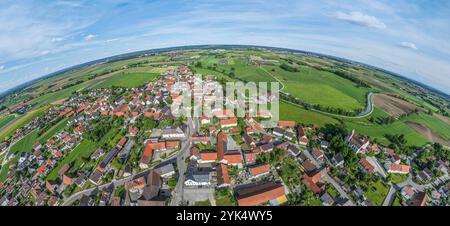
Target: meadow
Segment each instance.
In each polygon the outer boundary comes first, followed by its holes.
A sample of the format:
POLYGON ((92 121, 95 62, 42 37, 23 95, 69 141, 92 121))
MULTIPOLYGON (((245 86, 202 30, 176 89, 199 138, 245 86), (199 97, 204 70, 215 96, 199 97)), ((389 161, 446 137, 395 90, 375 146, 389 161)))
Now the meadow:
POLYGON ((156 79, 159 75, 160 74, 154 73, 135 72, 137 73, 120 73, 111 77, 96 85, 94 88, 110 88, 115 86, 116 87, 126 87, 130 88, 137 87, 141 86, 147 83, 156 79))
POLYGON ((16 118, 16 115, 14 114, 10 114, 12 115, 8 115, 4 117, 0 118, 0 128, 2 128, 3 127, 16 118))

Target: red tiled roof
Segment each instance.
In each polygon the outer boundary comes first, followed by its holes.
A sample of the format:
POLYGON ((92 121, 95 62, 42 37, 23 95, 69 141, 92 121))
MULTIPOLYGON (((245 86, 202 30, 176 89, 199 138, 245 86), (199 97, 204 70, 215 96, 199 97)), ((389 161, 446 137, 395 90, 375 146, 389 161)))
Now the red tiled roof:
POLYGON ((283 185, 272 182, 266 182, 266 183, 242 189, 236 192, 237 196, 238 206, 255 206, 277 198, 285 195, 285 190, 283 185))
POLYGON ((279 121, 278 124, 279 127, 295 127, 296 123, 295 121, 279 121))
POLYGON ((224 159, 228 161, 226 162, 229 164, 235 164, 242 163, 243 160, 242 153, 238 151, 234 152, 228 152, 224 155, 224 159))
POLYGON ((252 176, 256 176, 266 173, 270 172, 270 165, 268 164, 264 164, 262 165, 250 167, 249 168, 250 173, 252 176))
POLYGON ((228 173, 228 169, 227 165, 223 164, 221 164, 216 168, 217 172, 217 181, 219 185, 226 184, 230 184, 230 179, 228 173))
POLYGON ((217 152, 200 152, 200 157, 202 161, 213 161, 217 160, 217 152))

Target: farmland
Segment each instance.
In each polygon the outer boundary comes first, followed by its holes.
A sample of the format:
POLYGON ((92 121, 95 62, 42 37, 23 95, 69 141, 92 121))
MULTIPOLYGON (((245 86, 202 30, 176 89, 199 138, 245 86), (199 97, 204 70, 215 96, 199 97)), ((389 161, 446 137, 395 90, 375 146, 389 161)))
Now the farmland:
POLYGON ((134 73, 122 73, 115 75, 112 77, 106 80, 95 86, 93 87, 96 88, 110 88, 114 86, 117 87, 129 87, 127 88, 137 87, 143 85, 148 82, 154 80, 160 74, 152 73, 141 73, 138 72, 134 73))

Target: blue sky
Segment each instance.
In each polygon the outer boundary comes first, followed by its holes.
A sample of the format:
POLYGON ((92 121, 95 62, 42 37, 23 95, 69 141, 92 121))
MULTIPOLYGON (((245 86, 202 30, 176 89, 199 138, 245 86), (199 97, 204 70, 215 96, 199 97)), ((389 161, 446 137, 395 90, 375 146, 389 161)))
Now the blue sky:
POLYGON ((0 4, 0 92, 27 81, 70 66, 113 55, 147 49, 185 45, 208 44, 244 44, 283 47, 322 53, 359 61, 390 70, 432 86, 450 94, 450 1, 411 1, 378 1, 370 0, 348 1, 285 1, 281 0, 225 1, 141 1, 137 0, 129 1, 122 0, 52 1, 36 0, 32 1, 2 0, 0 4))

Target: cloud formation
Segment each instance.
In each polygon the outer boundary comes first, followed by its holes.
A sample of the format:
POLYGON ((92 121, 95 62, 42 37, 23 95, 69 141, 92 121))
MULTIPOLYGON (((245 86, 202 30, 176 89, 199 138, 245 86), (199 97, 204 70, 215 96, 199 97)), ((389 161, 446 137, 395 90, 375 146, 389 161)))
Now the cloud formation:
POLYGON ((399 43, 399 46, 405 48, 411 49, 413 50, 417 50, 417 48, 415 44, 410 42, 403 42, 399 43))
POLYGON ((358 11, 353 11, 349 13, 345 13, 340 11, 335 14, 335 18, 354 24, 367 27, 379 29, 385 29, 387 26, 381 21, 380 20, 373 16, 368 15, 358 11))
POLYGON ((85 41, 89 41, 95 38, 96 36, 97 35, 90 34, 88 36, 87 34, 84 38, 85 41))

